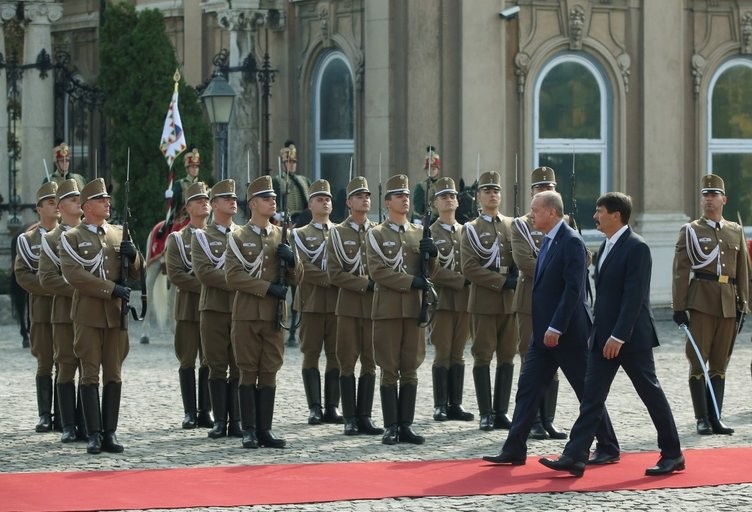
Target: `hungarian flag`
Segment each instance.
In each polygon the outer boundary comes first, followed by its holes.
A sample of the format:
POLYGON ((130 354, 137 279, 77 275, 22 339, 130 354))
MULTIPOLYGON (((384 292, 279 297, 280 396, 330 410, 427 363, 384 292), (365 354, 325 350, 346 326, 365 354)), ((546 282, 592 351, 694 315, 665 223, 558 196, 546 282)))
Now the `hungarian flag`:
POLYGON ((176 80, 174 91, 165 120, 160 145, 160 149, 167 161, 170 170, 175 160, 187 147, 179 111, 178 102, 178 83, 176 80))

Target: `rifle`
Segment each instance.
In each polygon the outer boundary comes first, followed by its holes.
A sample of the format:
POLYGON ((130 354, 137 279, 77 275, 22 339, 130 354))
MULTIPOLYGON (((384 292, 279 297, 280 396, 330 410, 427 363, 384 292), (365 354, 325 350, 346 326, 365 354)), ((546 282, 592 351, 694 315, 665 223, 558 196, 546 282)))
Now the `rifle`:
MULTIPOLYGON (((428 266, 430 255, 426 252, 422 252, 420 256, 420 275, 425 279, 426 285, 421 291, 421 307, 417 324, 421 327, 427 327, 432 323, 437 305, 438 305, 437 295, 432 283, 429 280, 428 266)), ((426 210, 423 219, 423 239, 431 239, 430 229, 431 217, 431 211, 430 204, 426 204, 426 210)))
POLYGON ((519 178, 518 161, 518 157, 515 153, 515 181, 513 189, 514 199, 514 217, 520 217, 521 215, 519 200, 519 178))
MULTIPOLYGON (((130 311, 135 321, 140 321, 144 319, 147 311, 147 300, 145 271, 142 264, 140 271, 141 285, 141 294, 142 308, 140 317, 135 308, 130 306, 128 299, 122 299, 121 307, 120 330, 128 331, 128 313, 130 311)), ((124 195, 123 218, 122 226, 123 230, 122 241, 131 243, 132 239, 129 228, 129 219, 130 215, 129 206, 130 149, 128 147, 126 179, 124 186, 124 195)), ((120 281, 122 285, 128 287, 128 277, 130 262, 130 258, 121 254, 120 257, 120 281)))
MULTIPOLYGON (((571 196, 570 201, 569 225, 579 233, 580 237, 582 237, 582 231, 577 221, 578 210, 576 196, 576 182, 575 161, 576 155, 573 145, 572 152, 572 163, 570 189, 571 196)), ((590 282, 589 269, 586 269, 586 290, 588 299, 592 306, 593 298, 593 293, 590 282)))
POLYGON ((379 157, 379 173, 378 194, 379 214, 378 221, 379 223, 383 222, 383 207, 382 184, 382 155, 380 152, 379 157))
MULTIPOLYGON (((739 335, 744 325, 746 313, 746 304, 742 297, 741 298, 738 294, 736 298, 737 306, 736 334, 739 335)), ((739 211, 737 211, 737 217, 742 233, 742 239, 743 243, 748 250, 748 246, 744 231, 744 225, 739 211)), ((747 261, 748 275, 750 270, 750 263, 749 256, 747 253, 747 261)))
MULTIPOLYGON (((284 178, 284 193, 280 184, 282 215, 281 225, 282 227, 282 244, 289 245, 288 238, 288 227, 290 223, 289 213, 287 207, 287 202, 289 190, 289 177, 287 173, 283 173, 281 167, 281 158, 278 157, 278 169, 280 181, 284 178)), ((275 330, 288 329, 283 322, 285 312, 286 298, 279 298, 275 320, 275 330)), ((287 288, 286 278, 287 264, 284 259, 279 258, 279 274, 277 284, 287 288)))

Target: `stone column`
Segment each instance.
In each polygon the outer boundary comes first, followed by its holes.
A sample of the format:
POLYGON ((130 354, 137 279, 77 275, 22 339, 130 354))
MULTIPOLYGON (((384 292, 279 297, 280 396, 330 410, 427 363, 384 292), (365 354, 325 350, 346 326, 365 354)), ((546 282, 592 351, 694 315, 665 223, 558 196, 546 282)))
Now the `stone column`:
POLYGON ((636 218, 636 230, 640 232, 650 246, 653 259, 652 273, 651 300, 653 306, 667 306, 672 301, 672 267, 675 244, 681 225, 689 220, 685 214, 684 194, 679 193, 687 175, 694 177, 694 172, 686 173, 684 156, 687 152, 683 144, 685 131, 685 101, 682 95, 677 93, 676 79, 687 75, 685 53, 684 49, 687 19, 683 0, 666 0, 659 2, 641 2, 644 29, 642 42, 644 60, 643 71, 642 136, 643 154, 642 169, 646 178, 643 182, 643 192, 644 211, 636 218))
MULTIPOLYGON (((9 183, 7 142, 8 130, 7 101, 7 75, 4 68, 0 70, 0 192, 6 205, 10 203, 10 192, 8 188, 9 183)), ((0 51, 6 63, 9 57, 6 53, 4 34, 5 36, 4 22, 14 17, 16 12, 17 6, 16 2, 2 2, 0 5, 0 51)), ((8 216, 6 213, 3 219, 3 223, 7 222, 8 216)))
MULTIPOLYGON (((40 76, 40 70, 34 68, 25 70, 22 79, 21 159, 18 167, 17 186, 24 203, 34 203, 35 193, 45 177, 42 157, 49 161, 54 135, 54 78, 51 70, 46 71, 46 77, 40 76)), ((24 65, 36 63, 38 55, 44 50, 51 60, 51 23, 62 18, 63 8, 62 3, 40 1, 24 3, 24 14, 26 23, 24 46, 24 65)))

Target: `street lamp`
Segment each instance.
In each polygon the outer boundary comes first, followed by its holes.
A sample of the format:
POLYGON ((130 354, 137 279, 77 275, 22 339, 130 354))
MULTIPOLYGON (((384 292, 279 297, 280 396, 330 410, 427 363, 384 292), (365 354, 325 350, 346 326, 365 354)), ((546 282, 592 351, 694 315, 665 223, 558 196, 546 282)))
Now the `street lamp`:
POLYGON ((220 180, 226 179, 227 173, 226 165, 227 143, 227 126, 230 120, 234 104, 235 92, 224 77, 220 72, 215 72, 213 77, 204 91, 200 96, 205 108, 210 122, 214 128, 217 151, 217 158, 220 180))

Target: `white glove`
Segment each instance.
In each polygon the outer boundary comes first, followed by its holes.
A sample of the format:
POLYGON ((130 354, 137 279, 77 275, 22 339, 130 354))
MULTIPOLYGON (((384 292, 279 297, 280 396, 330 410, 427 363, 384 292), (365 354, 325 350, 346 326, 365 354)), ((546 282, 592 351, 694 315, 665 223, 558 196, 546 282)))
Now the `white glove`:
POLYGON ((165 199, 169 199, 173 198, 174 193, 173 193, 172 189, 167 189, 165 192, 165 199))

